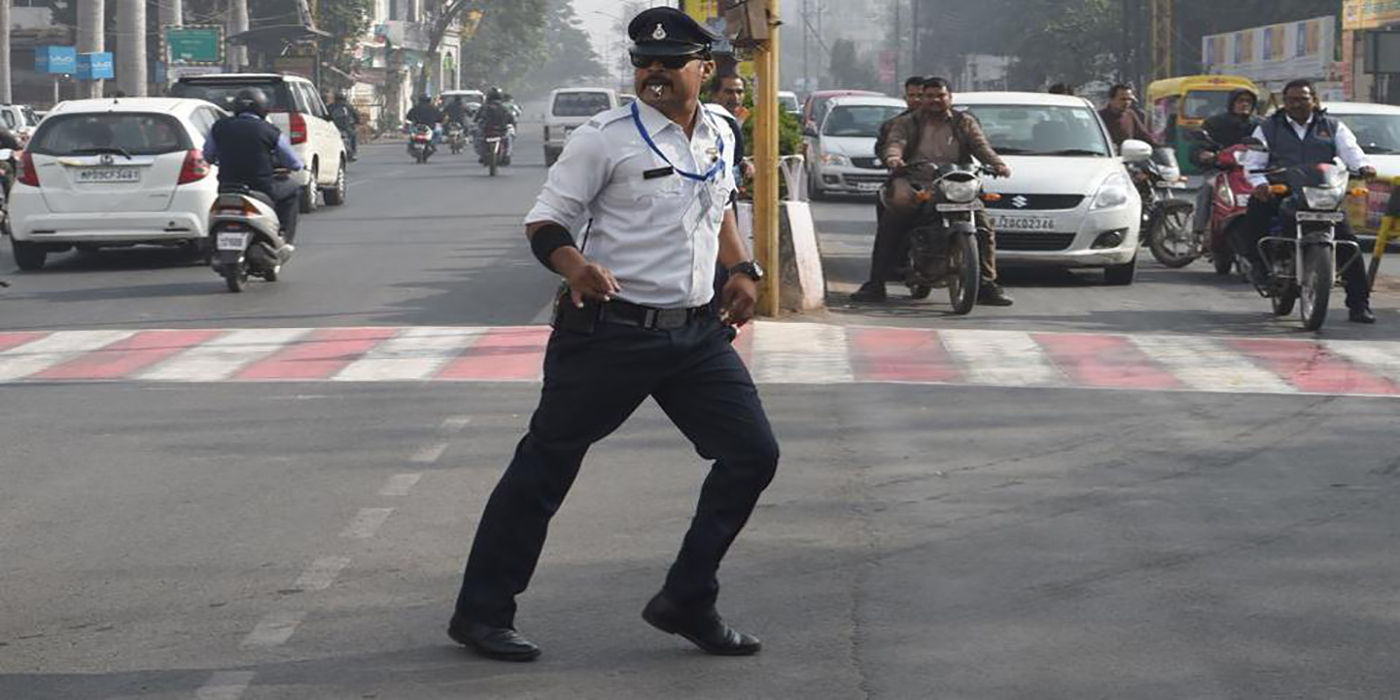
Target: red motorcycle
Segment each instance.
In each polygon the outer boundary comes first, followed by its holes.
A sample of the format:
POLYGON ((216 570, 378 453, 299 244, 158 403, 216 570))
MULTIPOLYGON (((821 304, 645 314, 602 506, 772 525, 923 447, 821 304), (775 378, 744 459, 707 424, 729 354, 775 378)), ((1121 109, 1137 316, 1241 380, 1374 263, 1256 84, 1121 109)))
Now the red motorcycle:
MULTIPOLYGON (((1207 254, 1212 261, 1217 274, 1228 275, 1236 263, 1237 257, 1230 242, 1229 231, 1246 213, 1254 187, 1249 181, 1246 171, 1240 161, 1252 147, 1246 144, 1237 144, 1219 152, 1206 163, 1217 171, 1204 185, 1212 188, 1212 203, 1211 214, 1207 230, 1207 254)), ((1242 258, 1239 262, 1242 270, 1245 263, 1242 258)))

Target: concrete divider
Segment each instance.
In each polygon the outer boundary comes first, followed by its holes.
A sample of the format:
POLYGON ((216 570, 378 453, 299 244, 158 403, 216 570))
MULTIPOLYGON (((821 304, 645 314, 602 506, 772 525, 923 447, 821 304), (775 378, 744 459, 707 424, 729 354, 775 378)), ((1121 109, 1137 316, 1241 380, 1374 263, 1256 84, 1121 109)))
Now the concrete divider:
MULTIPOLYGON (((784 201, 781 207, 779 248, 780 262, 777 270, 770 269, 768 273, 779 275, 780 285, 780 309, 791 312, 805 312, 824 309, 826 285, 815 224, 809 204, 805 202, 784 201)), ((746 239, 753 251, 753 208, 751 203, 740 203, 738 218, 741 235, 746 239)))

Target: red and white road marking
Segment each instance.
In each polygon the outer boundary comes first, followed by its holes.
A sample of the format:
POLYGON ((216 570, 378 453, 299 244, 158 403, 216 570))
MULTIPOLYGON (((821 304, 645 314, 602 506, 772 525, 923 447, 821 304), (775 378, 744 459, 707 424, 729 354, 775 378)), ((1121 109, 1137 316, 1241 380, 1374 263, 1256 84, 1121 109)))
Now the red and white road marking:
MULTIPOLYGON (((760 384, 832 384, 877 383, 1240 393, 1400 396, 1400 343, 1067 333, 1034 333, 998 330, 934 330, 769 322, 749 325, 735 344, 760 384)), ((0 384, 117 381, 202 383, 300 381, 371 382, 538 382, 549 329, 544 327, 377 327, 373 328, 23 332, 0 333, 0 384)))

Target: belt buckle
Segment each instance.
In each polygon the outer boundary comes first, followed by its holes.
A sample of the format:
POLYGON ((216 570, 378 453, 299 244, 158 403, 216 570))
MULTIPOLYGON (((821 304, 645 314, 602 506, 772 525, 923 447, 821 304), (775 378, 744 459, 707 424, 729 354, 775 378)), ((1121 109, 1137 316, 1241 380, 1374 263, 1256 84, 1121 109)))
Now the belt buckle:
POLYGON ((646 308, 643 317, 642 327, 647 330, 655 330, 660 320, 660 310, 650 308, 646 308))

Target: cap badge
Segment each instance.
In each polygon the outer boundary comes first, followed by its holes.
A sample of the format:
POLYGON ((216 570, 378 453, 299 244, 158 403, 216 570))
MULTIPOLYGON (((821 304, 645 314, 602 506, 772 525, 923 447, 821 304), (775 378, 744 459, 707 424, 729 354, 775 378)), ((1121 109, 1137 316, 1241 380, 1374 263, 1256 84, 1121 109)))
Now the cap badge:
POLYGON ((662 23, 658 23, 655 30, 652 35, 652 39, 659 41, 667 39, 668 35, 662 23))

